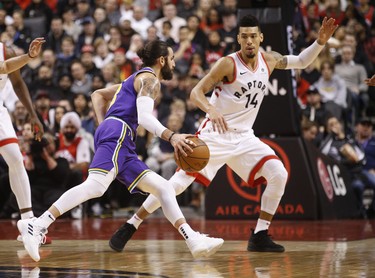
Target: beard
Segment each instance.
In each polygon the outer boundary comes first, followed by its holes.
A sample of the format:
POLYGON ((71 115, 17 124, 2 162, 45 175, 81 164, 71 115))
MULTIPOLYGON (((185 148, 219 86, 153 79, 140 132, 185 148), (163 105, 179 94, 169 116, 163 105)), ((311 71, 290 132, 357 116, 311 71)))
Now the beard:
POLYGON ((167 62, 161 69, 162 78, 165 80, 171 80, 173 76, 173 72, 170 68, 167 62))

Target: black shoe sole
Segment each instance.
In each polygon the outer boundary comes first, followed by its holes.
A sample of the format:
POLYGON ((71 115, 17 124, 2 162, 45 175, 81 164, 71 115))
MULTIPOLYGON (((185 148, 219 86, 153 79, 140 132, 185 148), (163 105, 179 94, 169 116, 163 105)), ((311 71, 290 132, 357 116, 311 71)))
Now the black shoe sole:
POLYGON ((258 249, 249 247, 248 246, 247 251, 252 252, 267 252, 280 253, 285 252, 285 249, 258 249))
POLYGON ((110 248, 117 252, 122 252, 124 248, 125 247, 120 248, 114 245, 110 239, 109 244, 110 248))

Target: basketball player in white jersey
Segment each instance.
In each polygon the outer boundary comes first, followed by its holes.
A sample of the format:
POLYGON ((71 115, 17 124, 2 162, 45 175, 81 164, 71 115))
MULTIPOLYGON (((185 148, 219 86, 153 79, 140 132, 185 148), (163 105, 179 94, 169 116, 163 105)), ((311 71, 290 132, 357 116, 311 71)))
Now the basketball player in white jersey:
MULTIPOLYGON (((291 55, 284 56, 276 52, 260 53, 259 49, 263 38, 257 18, 247 15, 240 20, 237 38, 241 48, 238 52, 229 55, 218 60, 210 71, 193 89, 191 93, 191 99, 199 108, 207 113, 206 119, 202 123, 197 133, 198 137, 206 142, 210 150, 210 159, 208 164, 201 172, 192 174, 179 170, 170 180, 174 186, 176 194, 180 194, 195 180, 207 185, 211 182, 220 168, 226 164, 251 186, 266 182, 267 186, 261 198, 261 211, 255 228, 252 232, 249 240, 247 250, 259 252, 284 252, 284 247, 273 242, 268 233, 268 228, 276 211, 284 192, 288 174, 282 163, 271 148, 255 136, 252 128, 267 89, 268 79, 274 69, 301 69, 313 62, 338 26, 333 18, 323 20, 317 40, 297 56, 291 55), (214 91, 209 102, 204 95, 212 90, 214 91)), ((117 251, 122 251, 125 245, 145 217, 157 209, 159 205, 155 197, 151 195, 146 200, 136 214, 117 230, 109 242, 111 248, 117 251)))
MULTIPOLYGON (((31 218, 34 216, 32 210, 30 184, 23 162, 23 157, 20 150, 16 134, 13 127, 9 113, 0 99, 0 153, 9 167, 9 178, 11 188, 16 197, 19 209, 20 215, 22 219, 31 218)), ((28 89, 21 76, 19 69, 28 63, 31 59, 36 58, 39 54, 42 46, 45 41, 44 38, 36 38, 31 43, 27 54, 15 56, 15 51, 0 42, 0 95, 4 89, 8 78, 11 82, 14 90, 17 96, 27 110, 30 116, 30 120, 36 140, 41 140, 43 133, 43 127, 36 114, 33 107, 28 89)))

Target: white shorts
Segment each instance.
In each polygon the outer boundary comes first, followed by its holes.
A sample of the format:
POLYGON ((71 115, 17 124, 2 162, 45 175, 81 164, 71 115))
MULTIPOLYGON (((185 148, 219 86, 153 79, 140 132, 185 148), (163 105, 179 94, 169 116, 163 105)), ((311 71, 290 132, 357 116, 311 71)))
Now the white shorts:
POLYGON ((240 177, 251 186, 256 186, 265 180, 257 173, 268 159, 279 159, 271 147, 264 143, 257 137, 253 134, 252 130, 245 132, 235 132, 227 131, 226 133, 222 134, 213 131, 212 127, 209 126, 204 128, 197 133, 198 137, 204 141, 208 145, 210 152, 210 160, 204 169, 198 173, 187 173, 187 175, 195 176, 197 182, 207 185, 213 180, 218 170, 225 164, 226 164, 240 177))
POLYGON ((16 143, 18 142, 16 134, 14 129, 12 123, 8 110, 4 106, 0 106, 0 147, 10 143, 16 143))

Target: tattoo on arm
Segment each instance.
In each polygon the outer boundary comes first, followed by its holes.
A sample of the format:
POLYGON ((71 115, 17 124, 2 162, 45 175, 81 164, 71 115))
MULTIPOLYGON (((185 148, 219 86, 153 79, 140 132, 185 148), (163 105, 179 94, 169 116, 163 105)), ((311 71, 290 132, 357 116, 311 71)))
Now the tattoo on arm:
POLYGON ((275 68, 280 69, 285 69, 287 65, 287 60, 286 56, 281 55, 280 53, 274 51, 270 52, 270 53, 276 61, 275 68))
POLYGON ((143 78, 140 78, 140 85, 139 96, 148 96, 154 99, 157 95, 157 94, 160 90, 160 83, 158 79, 154 77, 147 77, 143 78))

